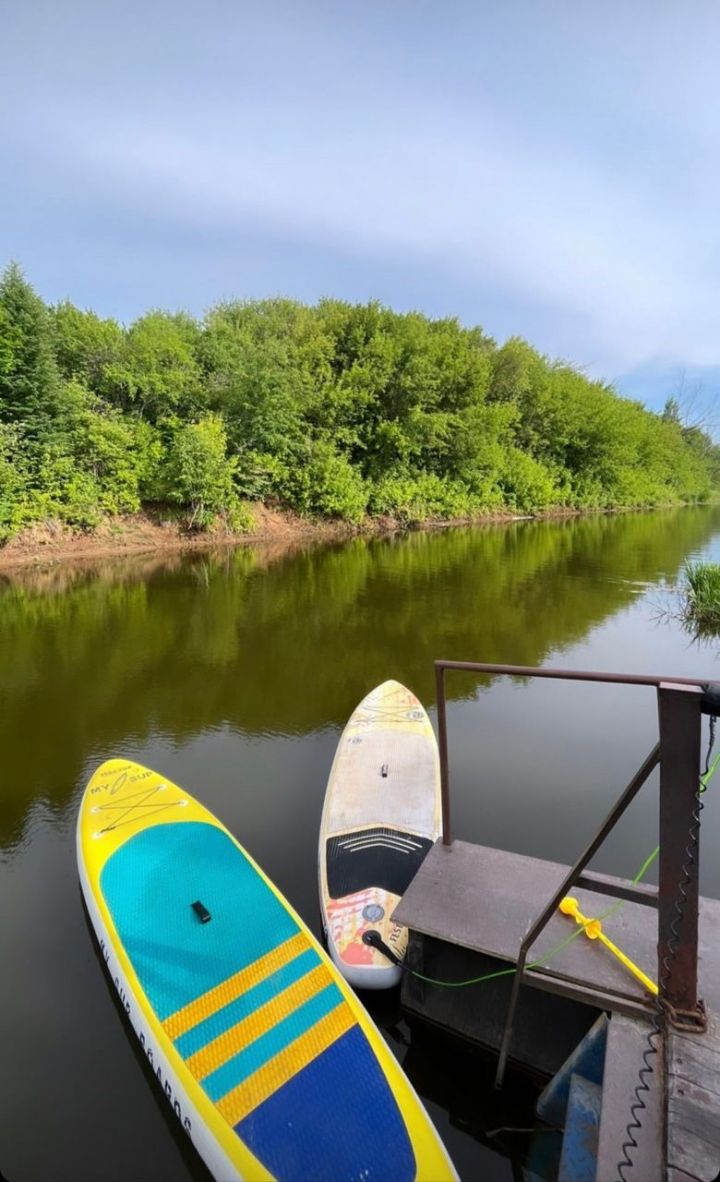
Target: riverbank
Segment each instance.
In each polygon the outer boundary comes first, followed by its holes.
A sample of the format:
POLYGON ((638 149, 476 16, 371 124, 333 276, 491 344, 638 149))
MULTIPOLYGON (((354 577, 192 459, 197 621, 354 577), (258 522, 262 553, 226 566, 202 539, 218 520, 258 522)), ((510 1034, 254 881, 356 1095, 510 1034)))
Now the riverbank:
MULTIPOLYGON (((273 543, 290 547, 304 543, 339 541, 355 536, 379 536, 419 529, 434 530, 473 524, 480 525, 505 524, 527 520, 560 520, 568 518, 649 511, 631 507, 599 510, 555 508, 522 515, 501 509, 458 519, 431 519, 410 524, 388 516, 366 519, 359 525, 336 519, 307 518, 292 512, 254 502, 246 506, 253 523, 246 532, 235 532, 221 525, 205 531, 189 531, 182 515, 172 516, 150 509, 135 514, 108 518, 92 531, 75 530, 55 520, 27 528, 0 547, 0 571, 55 565, 75 561, 119 558, 141 554, 192 551, 201 552, 224 547, 273 543)), ((654 508, 678 508, 668 505, 654 508)))
MULTIPOLYGON (((368 518, 361 526, 338 520, 304 518, 294 513, 256 504, 248 507, 254 523, 247 532, 238 533, 220 526, 207 531, 189 531, 181 518, 167 518, 151 511, 120 517, 109 518, 92 531, 77 531, 56 522, 29 527, 0 547, 0 571, 24 567, 52 565, 77 560, 111 558, 151 552, 196 551, 258 543, 287 543, 342 540, 357 535, 381 535, 408 529, 404 524, 390 517, 368 518)), ((496 512, 473 519, 479 523, 506 523, 521 519, 516 514, 496 512)), ((427 521, 420 528, 437 528, 470 523, 466 519, 455 521, 427 521)))

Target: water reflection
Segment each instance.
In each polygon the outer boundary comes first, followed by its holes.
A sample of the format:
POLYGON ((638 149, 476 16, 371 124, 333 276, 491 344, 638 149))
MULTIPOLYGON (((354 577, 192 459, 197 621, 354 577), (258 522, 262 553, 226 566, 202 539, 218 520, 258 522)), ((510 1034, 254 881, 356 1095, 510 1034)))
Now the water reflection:
MULTIPOLYGON (((686 556, 708 556, 720 538, 720 508, 427 533, 291 551, 263 548, 54 568, 6 578, 0 590, 0 738, 3 754, 0 800, 0 892, 11 904, 0 909, 0 1035, 10 1087, 0 1097, 7 1120, 0 1169, 11 1178, 205 1180, 205 1173, 172 1124, 119 1015, 84 921, 75 863, 75 802, 92 767, 112 753, 135 757, 186 786, 226 822, 319 935, 316 869, 318 825, 324 790, 340 727, 368 688, 391 675, 408 682, 430 707, 434 699, 433 659, 439 656, 525 664, 544 662, 711 677, 718 667, 688 645, 678 626, 653 627, 649 599, 674 580, 686 556), (37 1111, 43 1112, 43 1138, 37 1138, 37 1111)), ((656 706, 651 692, 557 683, 486 682, 459 673, 448 677, 454 824, 459 837, 560 861, 573 860, 657 737, 656 706)), ((542 1133, 538 1144, 516 1127, 534 1127, 532 1092, 519 1083, 500 1098, 491 1087, 492 1067, 403 1023, 394 998, 376 998, 371 1009, 420 1092, 463 1177, 506 1180, 524 1168, 551 1175, 558 1143, 542 1133)), ((657 841, 657 806, 649 783, 606 846, 598 869, 628 876, 657 841)), ((714 793, 709 792, 704 816, 705 893, 720 895, 720 863, 712 820, 714 793)))
MULTIPOLYGON (((151 558, 78 568, 63 567, 6 578, 0 597, 0 740, 4 754, 4 786, 0 817, 0 844, 17 840, 30 805, 40 797, 58 808, 70 797, 90 752, 114 752, 158 734, 175 743, 226 726, 247 735, 301 735, 344 720, 369 687, 391 675, 411 685, 428 705, 434 701, 432 662, 436 656, 531 664, 582 640, 589 631, 632 602, 647 586, 675 577, 685 556, 703 547, 720 523, 720 510, 703 508, 653 515, 633 515, 412 534, 290 553, 247 548, 206 556, 151 558)), ((450 694, 472 697, 478 684, 467 678, 450 683, 450 694)))

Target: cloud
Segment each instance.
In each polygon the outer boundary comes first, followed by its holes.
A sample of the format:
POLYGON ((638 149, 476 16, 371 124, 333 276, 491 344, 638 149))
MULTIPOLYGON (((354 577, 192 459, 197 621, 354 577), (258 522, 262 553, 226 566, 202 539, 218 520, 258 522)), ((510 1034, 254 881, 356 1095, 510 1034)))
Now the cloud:
MULTIPOLYGON (((137 226, 173 225, 176 241, 205 232, 226 241, 228 254, 247 237, 313 246, 317 294, 324 291, 330 256, 347 263, 344 296, 367 282, 368 264, 375 265, 381 299, 384 269, 433 272, 446 292, 457 286, 457 314, 474 320, 482 297, 481 319, 492 327, 499 307, 517 306, 515 330, 608 376, 663 356, 697 366, 720 362, 715 306, 718 238, 713 202, 720 178, 717 130, 707 111, 719 88, 703 21, 683 32, 686 21, 643 2, 603 8, 517 4, 500 14, 460 4, 453 21, 430 5, 399 0, 391 9, 375 5, 346 14, 323 2, 297 8, 274 2, 262 10, 211 4, 208 20, 162 24, 163 4, 145 14, 141 39, 130 21, 105 27, 96 10, 79 4, 84 19, 43 33, 38 56, 54 94, 30 95, 25 73, 15 79, 30 97, 5 137, 26 169, 52 177, 46 199, 59 209, 105 213, 108 229, 130 215, 137 226)), ((713 11, 701 3, 702 19, 711 23, 713 11)), ((163 266, 161 252, 148 265, 163 266)))
MULTIPOLYGON (((262 121, 248 117, 208 136, 184 134, 163 126, 103 117, 95 122, 59 118, 52 132, 56 151, 99 202, 169 218, 193 228, 210 224, 230 235, 258 222, 280 234, 326 242, 351 253, 422 261, 469 283, 491 279, 503 289, 522 292, 524 301, 543 303, 585 319, 593 346, 632 362, 659 342, 671 343, 674 328, 687 338, 696 284, 678 270, 676 252, 668 242, 667 225, 647 213, 639 196, 620 178, 609 178, 590 161, 532 145, 491 119, 467 125, 456 120, 450 137, 441 119, 423 119, 423 132, 402 135, 392 124, 356 132, 350 148, 343 146, 340 128, 328 129, 316 139, 296 127, 275 128, 265 113, 262 121)), ((706 343, 701 330, 692 344, 690 360, 699 360, 706 343)))

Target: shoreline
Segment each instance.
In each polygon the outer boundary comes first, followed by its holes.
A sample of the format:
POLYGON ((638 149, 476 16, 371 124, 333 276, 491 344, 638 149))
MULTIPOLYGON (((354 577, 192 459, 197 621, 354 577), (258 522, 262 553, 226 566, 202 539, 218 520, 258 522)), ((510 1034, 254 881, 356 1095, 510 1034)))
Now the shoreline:
POLYGON ((354 537, 385 536, 414 530, 472 524, 499 524, 527 518, 506 514, 490 514, 481 518, 452 521, 428 521, 409 527, 389 518, 370 519, 359 526, 341 520, 311 520, 290 512, 253 504, 254 527, 242 533, 221 529, 191 534, 179 523, 143 511, 125 517, 111 518, 90 532, 77 531, 58 523, 29 527, 0 547, 0 572, 49 566, 96 559, 119 559, 136 555, 187 553, 244 546, 342 541, 354 537))
POLYGON ((52 566, 96 559, 119 559, 136 555, 205 552, 209 550, 278 543, 288 545, 318 542, 343 541, 353 537, 370 537, 468 526, 507 525, 521 521, 559 520, 588 516, 650 511, 631 507, 608 510, 551 510, 528 514, 495 511, 473 517, 448 520, 432 519, 408 525, 391 518, 371 518, 359 525, 337 520, 311 520, 285 510, 254 504, 249 507, 254 519, 254 527, 244 534, 221 529, 191 535, 181 522, 166 519, 148 510, 123 517, 109 518, 91 532, 81 532, 55 522, 29 527, 0 547, 0 572, 52 566))

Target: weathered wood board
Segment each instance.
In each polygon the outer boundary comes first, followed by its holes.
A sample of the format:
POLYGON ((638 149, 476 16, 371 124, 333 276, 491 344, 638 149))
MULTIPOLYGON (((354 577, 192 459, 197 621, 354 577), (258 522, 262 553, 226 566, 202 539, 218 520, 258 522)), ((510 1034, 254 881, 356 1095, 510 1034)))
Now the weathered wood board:
MULTIPOLYGON (((437 841, 393 914, 397 922, 415 931, 510 962, 515 962, 520 944, 535 919, 561 883, 569 867, 552 862, 459 841, 448 847, 437 841)), ((580 935, 558 954, 549 956, 575 928, 571 919, 558 913, 552 917, 530 954, 529 961, 537 966, 531 975, 540 987, 561 988, 566 985, 568 994, 586 1002, 594 999, 573 989, 573 985, 595 994, 595 1003, 623 1010, 623 1000, 651 1012, 650 995, 600 943, 580 935)), ((657 912, 652 908, 629 902, 622 903, 590 890, 574 889, 584 915, 598 917, 613 909, 604 922, 605 933, 653 979, 657 978, 657 912)), ((701 993, 710 1009, 720 1012, 720 902, 702 898, 700 909, 699 979, 701 993)))
POLYGON ((667 1058, 668 1076, 667 1117, 667 1159, 670 1176, 680 1179, 688 1176, 701 1182, 713 1182, 720 1172, 720 1024, 716 1014, 710 1012, 707 1031, 702 1034, 672 1031, 668 1035, 667 1058))
MULTIPOLYGON (((635 1089, 639 1081, 639 1072, 643 1065, 643 1053, 648 1047, 648 1036, 651 1030, 648 1023, 614 1013, 609 1021, 604 1073, 602 1110, 598 1151, 597 1179, 610 1181, 621 1177, 617 1165, 625 1160, 622 1145, 628 1141, 627 1127, 631 1119, 631 1107, 635 1100, 635 1089)), ((656 1037, 653 1042, 658 1052, 647 1059, 653 1070, 642 1077, 649 1090, 642 1094, 646 1107, 639 1116, 641 1127, 633 1132, 638 1146, 627 1150, 632 1164, 623 1170, 625 1182, 649 1182, 663 1177, 663 1121, 664 1059, 662 1040, 656 1037)))

